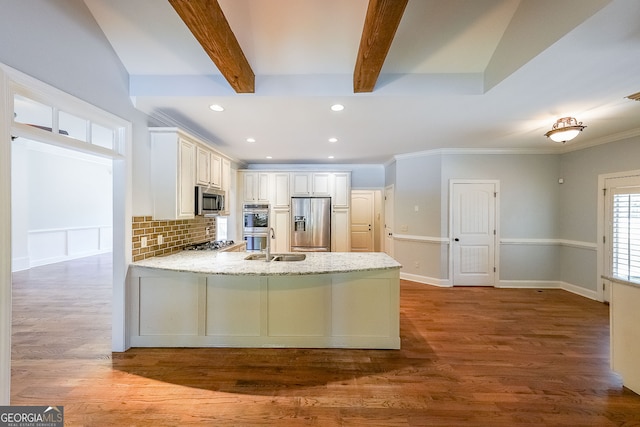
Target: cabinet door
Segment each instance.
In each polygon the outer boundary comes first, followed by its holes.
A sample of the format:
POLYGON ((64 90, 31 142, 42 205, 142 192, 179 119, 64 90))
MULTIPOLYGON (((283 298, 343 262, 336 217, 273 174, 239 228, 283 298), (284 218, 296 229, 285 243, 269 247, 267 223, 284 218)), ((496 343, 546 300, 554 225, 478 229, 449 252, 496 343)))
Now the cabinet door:
POLYGON ((275 234, 275 238, 272 242, 273 252, 288 252, 290 243, 289 238, 290 234, 290 213, 289 209, 274 209, 272 212, 272 217, 271 222, 273 226, 275 234))
POLYGON ((290 208, 290 199, 289 188, 290 178, 289 173, 275 173, 271 175, 270 186, 272 191, 272 195, 270 199, 271 203, 274 208, 290 208))
POLYGON ((209 186, 211 179, 211 152, 201 147, 197 147, 196 180, 198 185, 209 186))
POLYGON ((291 175, 291 196, 307 196, 311 195, 311 174, 307 173, 293 172, 291 175))
POLYGON ((317 196, 327 196, 331 195, 331 179, 333 174, 329 173, 313 173, 312 178, 312 185, 313 183, 312 191, 312 195, 317 196))
POLYGON ((252 202, 257 200, 256 187, 257 189, 257 174, 252 172, 242 172, 243 182, 243 195, 244 201, 248 202, 252 202))
POLYGON ((222 188, 221 177, 221 158, 217 155, 211 152, 211 162, 210 183, 212 187, 218 188, 222 188))
POLYGON ((350 206, 350 198, 351 200, 350 191, 350 173, 336 173, 334 179, 334 191, 332 195, 334 207, 347 208, 350 206))
POLYGON ((265 173, 258 173, 257 180, 257 186, 256 190, 257 196, 258 201, 268 203, 269 201, 269 174, 265 173))
POLYGON ((178 209, 177 216, 179 219, 186 218, 193 218, 195 211, 195 168, 196 146, 191 142, 180 138, 179 151, 179 177, 180 181, 178 185, 179 192, 178 197, 178 209))
POLYGON ((335 209, 333 213, 333 238, 332 251, 337 252, 350 252, 350 209, 335 209))

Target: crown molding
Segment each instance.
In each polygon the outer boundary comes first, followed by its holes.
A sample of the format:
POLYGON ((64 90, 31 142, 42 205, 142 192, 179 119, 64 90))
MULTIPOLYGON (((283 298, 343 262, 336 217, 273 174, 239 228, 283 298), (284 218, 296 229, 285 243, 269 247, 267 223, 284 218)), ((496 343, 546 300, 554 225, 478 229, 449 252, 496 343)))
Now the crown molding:
POLYGON ((630 130, 608 135, 606 136, 585 141, 584 143, 576 144, 565 145, 560 148, 559 152, 562 154, 589 148, 604 144, 611 143, 635 137, 640 136, 640 128, 630 130))

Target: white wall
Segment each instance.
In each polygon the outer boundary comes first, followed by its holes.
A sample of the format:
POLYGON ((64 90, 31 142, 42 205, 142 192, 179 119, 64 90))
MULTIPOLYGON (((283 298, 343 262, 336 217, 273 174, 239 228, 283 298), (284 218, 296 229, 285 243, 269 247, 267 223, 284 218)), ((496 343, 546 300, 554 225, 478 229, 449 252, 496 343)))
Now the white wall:
POLYGON ((112 251, 113 195, 112 187, 113 175, 111 160, 91 156, 18 137, 12 144, 12 260, 12 270, 16 271, 36 266, 112 251))

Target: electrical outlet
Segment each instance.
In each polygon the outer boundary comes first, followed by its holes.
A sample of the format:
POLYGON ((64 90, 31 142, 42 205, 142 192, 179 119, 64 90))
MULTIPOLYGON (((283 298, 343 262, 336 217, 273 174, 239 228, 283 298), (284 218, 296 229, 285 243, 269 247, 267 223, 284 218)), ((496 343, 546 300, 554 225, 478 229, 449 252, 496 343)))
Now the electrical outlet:
POLYGON ((159 234, 157 237, 157 244, 159 245, 163 244, 163 235, 159 234))
POLYGON ((420 263, 419 261, 415 261, 414 263, 414 267, 417 269, 421 268, 420 267, 420 263))
POLYGON ((208 236, 210 235, 210 227, 206 227, 205 231, 205 235, 208 236))
POLYGON ((141 237, 141 246, 142 248, 146 248, 147 246, 147 238, 148 237, 145 236, 141 237))
POLYGON ((418 205, 414 205, 414 212, 419 212, 419 207, 418 205))

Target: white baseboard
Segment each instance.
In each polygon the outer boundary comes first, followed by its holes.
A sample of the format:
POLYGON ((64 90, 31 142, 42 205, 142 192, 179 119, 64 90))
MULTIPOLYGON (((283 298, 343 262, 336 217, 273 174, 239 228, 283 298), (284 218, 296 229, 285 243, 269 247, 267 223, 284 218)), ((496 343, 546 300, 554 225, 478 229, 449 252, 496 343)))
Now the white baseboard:
POLYGON ((49 258, 43 258, 36 260, 30 262, 28 268, 26 269, 41 266, 62 262, 78 259, 101 254, 113 252, 111 248, 105 249, 79 253, 75 253, 71 255, 51 257, 49 258))
POLYGON ((451 287, 450 281, 447 279, 441 279, 433 278, 425 276, 417 275, 408 273, 400 272, 400 278, 406 280, 419 283, 426 284, 439 287, 451 287))
POLYGON ((547 281, 525 280, 502 280, 494 287, 499 288, 516 288, 539 289, 562 289, 562 282, 556 281, 547 281))
POLYGON ((517 288, 540 289, 560 289, 594 300, 598 300, 597 296, 597 292, 575 285, 561 281, 538 281, 516 280, 510 281, 504 280, 506 281, 500 281, 496 288, 517 288))
MULTIPOLYGON (((574 294, 597 301, 597 292, 575 285, 566 282, 558 281, 515 280, 502 280, 494 287, 499 288, 510 288, 533 289, 561 289, 574 294)), ((440 287, 452 287, 448 279, 439 279, 401 272, 399 278, 410 281, 440 287)))
POLYGON ((561 282, 561 287, 565 290, 572 293, 594 300, 598 301, 598 296, 597 291, 586 289, 582 287, 565 282, 561 282))
POLYGON ((12 258, 12 262, 11 266, 12 272, 27 270, 30 268, 30 262, 29 257, 20 257, 18 258, 12 258))

